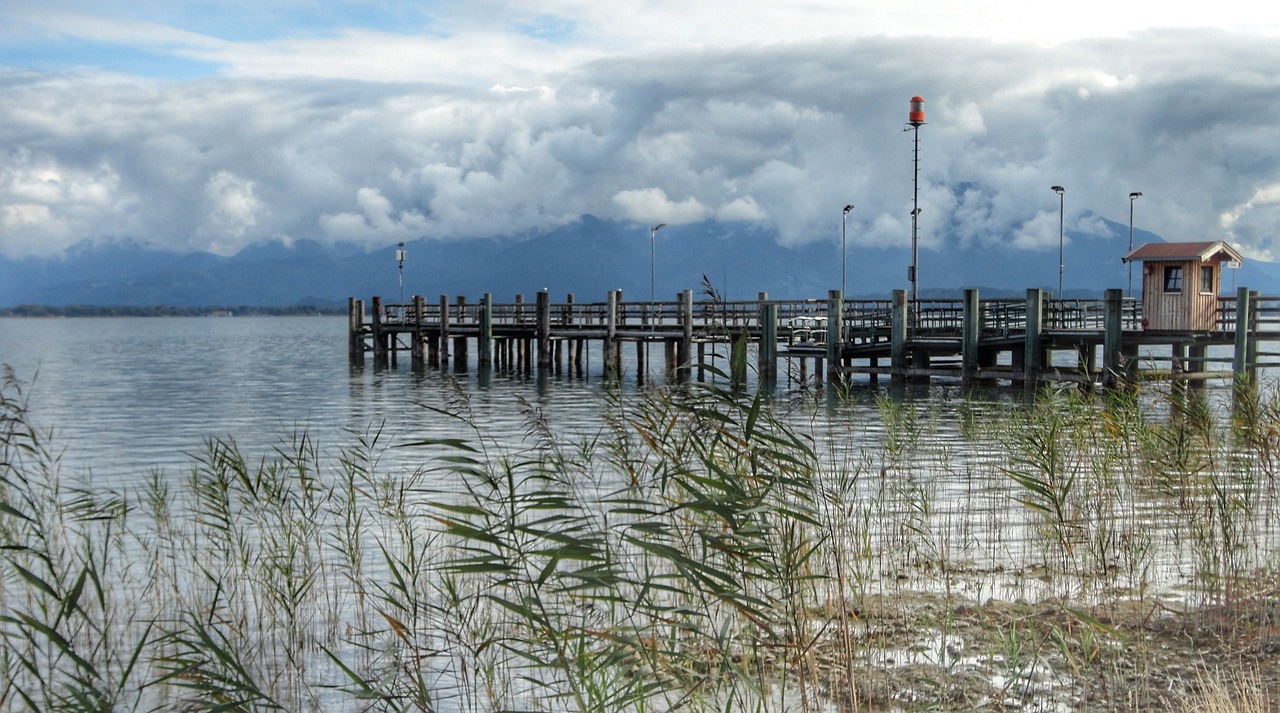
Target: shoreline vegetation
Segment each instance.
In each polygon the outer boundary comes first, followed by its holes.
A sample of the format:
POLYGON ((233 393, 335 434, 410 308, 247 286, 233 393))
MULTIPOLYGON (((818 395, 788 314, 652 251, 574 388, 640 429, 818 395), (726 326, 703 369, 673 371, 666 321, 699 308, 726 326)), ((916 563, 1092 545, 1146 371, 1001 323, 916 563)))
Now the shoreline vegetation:
POLYGON ((284 306, 185 307, 160 305, 140 306, 69 305, 65 306, 24 305, 0 309, 0 317, 52 318, 57 317, 173 317, 278 316, 340 316, 348 314, 346 304, 318 306, 306 305, 284 306))
POLYGON ((1274 389, 1242 390, 1224 411, 1199 394, 1045 388, 1031 403, 959 403, 945 420, 935 404, 878 397, 875 417, 840 428, 805 423, 822 401, 806 393, 775 400, 709 385, 612 391, 597 431, 564 434, 534 404, 524 404, 524 439, 499 441, 472 415, 469 392, 456 384, 433 414, 456 423, 458 437, 389 443, 377 423, 327 453, 306 431, 285 435, 273 453, 244 454, 231 439, 208 439, 184 472, 152 472, 137 489, 102 488, 60 471, 56 435, 29 422, 23 383, 6 369, 0 408, 0 711, 46 710, 586 712, 713 711, 1265 711, 1280 703, 1280 522, 1280 397, 1274 389), (387 466, 390 451, 413 454, 414 467, 387 466))

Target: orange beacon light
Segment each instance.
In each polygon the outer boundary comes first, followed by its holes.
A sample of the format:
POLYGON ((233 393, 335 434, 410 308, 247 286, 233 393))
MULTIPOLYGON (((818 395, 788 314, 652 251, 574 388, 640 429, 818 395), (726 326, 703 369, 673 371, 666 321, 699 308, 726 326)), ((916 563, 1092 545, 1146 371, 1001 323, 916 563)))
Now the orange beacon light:
POLYGON ((919 96, 913 96, 910 101, 910 107, 908 123, 917 127, 925 123, 925 117, 923 107, 924 99, 919 96))

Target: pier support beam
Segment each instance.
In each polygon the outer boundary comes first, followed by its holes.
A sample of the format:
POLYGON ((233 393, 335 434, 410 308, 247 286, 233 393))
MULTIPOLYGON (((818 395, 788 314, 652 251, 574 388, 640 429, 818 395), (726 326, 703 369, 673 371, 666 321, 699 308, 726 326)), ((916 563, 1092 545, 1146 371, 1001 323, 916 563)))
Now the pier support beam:
POLYGON ((962 380, 971 380, 977 378, 980 370, 979 357, 979 340, 981 332, 981 308, 978 289, 965 289, 963 303, 961 346, 962 380))
POLYGON ((416 295, 412 297, 414 325, 414 330, 412 334, 411 355, 411 369, 415 372, 420 372, 425 369, 424 338, 423 326, 424 322, 425 302, 423 297, 416 295))
POLYGON ((364 302, 349 296, 348 304, 349 354, 349 362, 351 366, 364 366, 365 358, 363 336, 364 302))
POLYGON ((621 371, 618 345, 616 340, 618 312, 618 305, 619 295, 618 291, 608 291, 605 318, 606 334, 603 347, 606 378, 619 378, 621 371))
POLYGON ((374 296, 372 300, 371 329, 375 368, 385 368, 388 364, 388 353, 385 334, 382 329, 382 299, 378 296, 374 296))
POLYGON ((1035 385, 1046 366, 1043 343, 1044 289, 1032 288, 1026 291, 1026 319, 1023 355, 1023 371, 1028 385, 1035 385))
POLYGON ((685 290, 679 294, 679 316, 681 327, 681 337, 677 357, 677 374, 679 382, 687 382, 690 378, 693 360, 693 290, 685 290))
POLYGON ((443 370, 447 365, 450 358, 450 348, 449 344, 450 334, 450 317, 449 300, 447 295, 440 295, 440 322, 439 345, 439 354, 440 366, 443 370))
POLYGON ((778 305, 774 303, 765 303, 760 306, 760 341, 757 353, 757 360, 758 376, 762 384, 773 385, 777 382, 778 315, 778 305))
POLYGON ((1236 311, 1235 340, 1233 358, 1233 376, 1236 383, 1240 384, 1248 382, 1252 375, 1252 365, 1250 360, 1252 320, 1252 306, 1251 293, 1247 287, 1242 287, 1237 290, 1236 311))
MULTIPOLYGON (((826 336, 826 354, 828 374, 828 381, 835 383, 841 383, 844 376, 842 366, 842 354, 844 343, 843 329, 844 321, 843 315, 844 299, 843 292, 839 290, 830 290, 828 294, 826 336)), ((815 368, 820 371, 820 366, 815 368)))
POLYGON ((1109 387, 1123 384, 1127 381, 1123 342, 1123 289, 1107 289, 1104 294, 1103 376, 1102 374, 1102 384, 1109 387))
POLYGON ((482 298, 482 303, 480 307, 477 343, 477 358, 478 366, 482 368, 488 368, 492 366, 493 360, 493 306, 491 293, 485 293, 482 298))
POLYGON ((536 318, 537 366, 539 370, 546 370, 552 366, 553 356, 551 345, 550 322, 551 311, 550 306, 550 294, 544 290, 536 293, 536 318))
POLYGON ((900 384, 906 380, 908 367, 907 360, 907 343, 908 311, 907 290, 893 290, 891 320, 890 351, 891 383, 900 384))

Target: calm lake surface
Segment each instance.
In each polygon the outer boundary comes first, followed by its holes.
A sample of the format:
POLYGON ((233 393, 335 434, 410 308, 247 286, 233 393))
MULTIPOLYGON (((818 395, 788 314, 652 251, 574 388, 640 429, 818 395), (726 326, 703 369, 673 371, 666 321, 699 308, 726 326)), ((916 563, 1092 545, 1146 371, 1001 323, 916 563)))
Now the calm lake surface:
POLYGON ((55 442, 64 449, 64 474, 91 475, 95 484, 115 484, 144 477, 152 468, 185 468, 207 437, 231 437, 249 454, 264 454, 304 429, 326 449, 352 441, 350 434, 383 427, 387 442, 454 434, 456 424, 423 406, 444 407, 456 383, 465 385, 473 409, 492 433, 522 433, 521 399, 541 409, 557 429, 598 429, 603 379, 598 374, 542 380, 497 375, 482 389, 475 374, 411 373, 406 355, 396 370, 352 369, 347 365, 345 317, 237 317, 233 318, 118 318, 0 319, 0 359, 25 385, 34 422, 54 431, 55 442))
MULTIPOLYGON (((35 423, 54 432, 54 442, 62 449, 64 474, 91 479, 97 485, 114 486, 147 478, 152 469, 186 469, 207 438, 232 438, 248 455, 263 456, 304 430, 327 451, 351 442, 354 434, 382 428, 385 443, 459 435, 458 425, 430 408, 446 408, 458 384, 487 433, 519 442, 528 405, 540 410, 557 433, 580 434, 598 431, 609 385, 595 352, 585 377, 494 374, 482 384, 474 368, 464 374, 434 370, 414 375, 404 354, 397 369, 351 368, 347 363, 345 317, 235 317, 231 318, 100 318, 0 319, 0 364, 9 366, 25 387, 35 423)), ((873 439, 880 428, 875 399, 886 387, 858 386, 849 397, 801 395, 783 385, 775 393, 775 403, 795 416, 806 430, 838 433, 853 424, 873 439)), ((1022 390, 1000 387, 965 394, 957 384, 938 384, 893 392, 935 417, 942 437, 958 428, 957 405, 1023 399, 1022 390)), ((633 350, 626 350, 624 392, 638 389, 633 350)), ((661 364, 660 348, 648 361, 661 364)))
MULTIPOLYGON (((385 443, 459 435, 458 425, 430 408, 445 408, 460 384, 485 431, 518 442, 528 406, 537 407, 557 433, 588 434, 600 429, 608 384, 595 352, 585 377, 495 374, 482 385, 474 368, 464 374, 434 370, 413 374, 405 354, 396 369, 350 368, 346 352, 345 317, 235 317, 231 318, 102 318, 0 319, 0 364, 8 365, 25 387, 33 419, 40 427, 53 430, 55 443, 63 450, 63 474, 89 478, 97 485, 114 486, 146 479, 152 469, 181 472, 208 437, 231 438, 249 455, 262 456, 304 430, 328 451, 353 441, 353 434, 382 428, 385 443)), ((860 395, 815 409, 813 402, 804 405, 805 417, 829 425, 875 412, 872 389, 862 389, 860 395)), ((628 350, 624 391, 638 389, 632 351, 628 350)), ((914 391, 919 397, 951 398, 956 386, 914 391)), ((784 406, 791 396, 781 387, 777 398, 784 406)), ((648 363, 661 364, 657 352, 648 363)))

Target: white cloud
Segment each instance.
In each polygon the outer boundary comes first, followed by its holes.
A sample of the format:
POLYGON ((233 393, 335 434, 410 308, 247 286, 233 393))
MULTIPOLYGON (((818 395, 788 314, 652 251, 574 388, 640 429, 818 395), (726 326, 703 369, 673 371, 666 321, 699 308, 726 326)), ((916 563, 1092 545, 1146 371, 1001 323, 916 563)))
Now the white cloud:
POLYGON ((204 193, 206 211, 203 221, 196 231, 196 235, 202 242, 200 247, 216 254, 233 255, 246 244, 246 233, 257 224, 257 214, 263 207, 254 194, 254 184, 227 171, 219 171, 206 182, 204 193))
POLYGON ((676 225, 701 221, 711 216, 713 212, 691 197, 678 202, 670 200, 661 188, 646 188, 620 191, 613 197, 613 201, 620 210, 622 218, 645 223, 656 223, 663 222, 676 225))
POLYGON ((735 221, 761 223, 767 221, 768 215, 751 196, 738 198, 720 207, 716 212, 715 217, 721 221, 735 221))
POLYGON ((419 212, 411 210, 402 210, 397 214, 391 202, 377 188, 362 187, 356 192, 356 203, 358 210, 322 215, 319 220, 322 229, 330 239, 374 245, 386 244, 419 237, 426 229, 427 221, 419 212))
POLYGON ((83 167, 64 165, 49 155, 38 155, 27 149, 21 148, 7 156, 0 169, 0 252, 10 256, 53 255, 91 235, 109 235, 128 228, 136 200, 121 189, 121 178, 109 165, 101 164, 83 167))
POLYGON ((1225 238, 1234 243, 1249 246, 1248 252, 1255 256, 1280 252, 1280 183, 1272 183, 1258 188, 1250 199, 1222 213, 1219 222, 1225 238))

